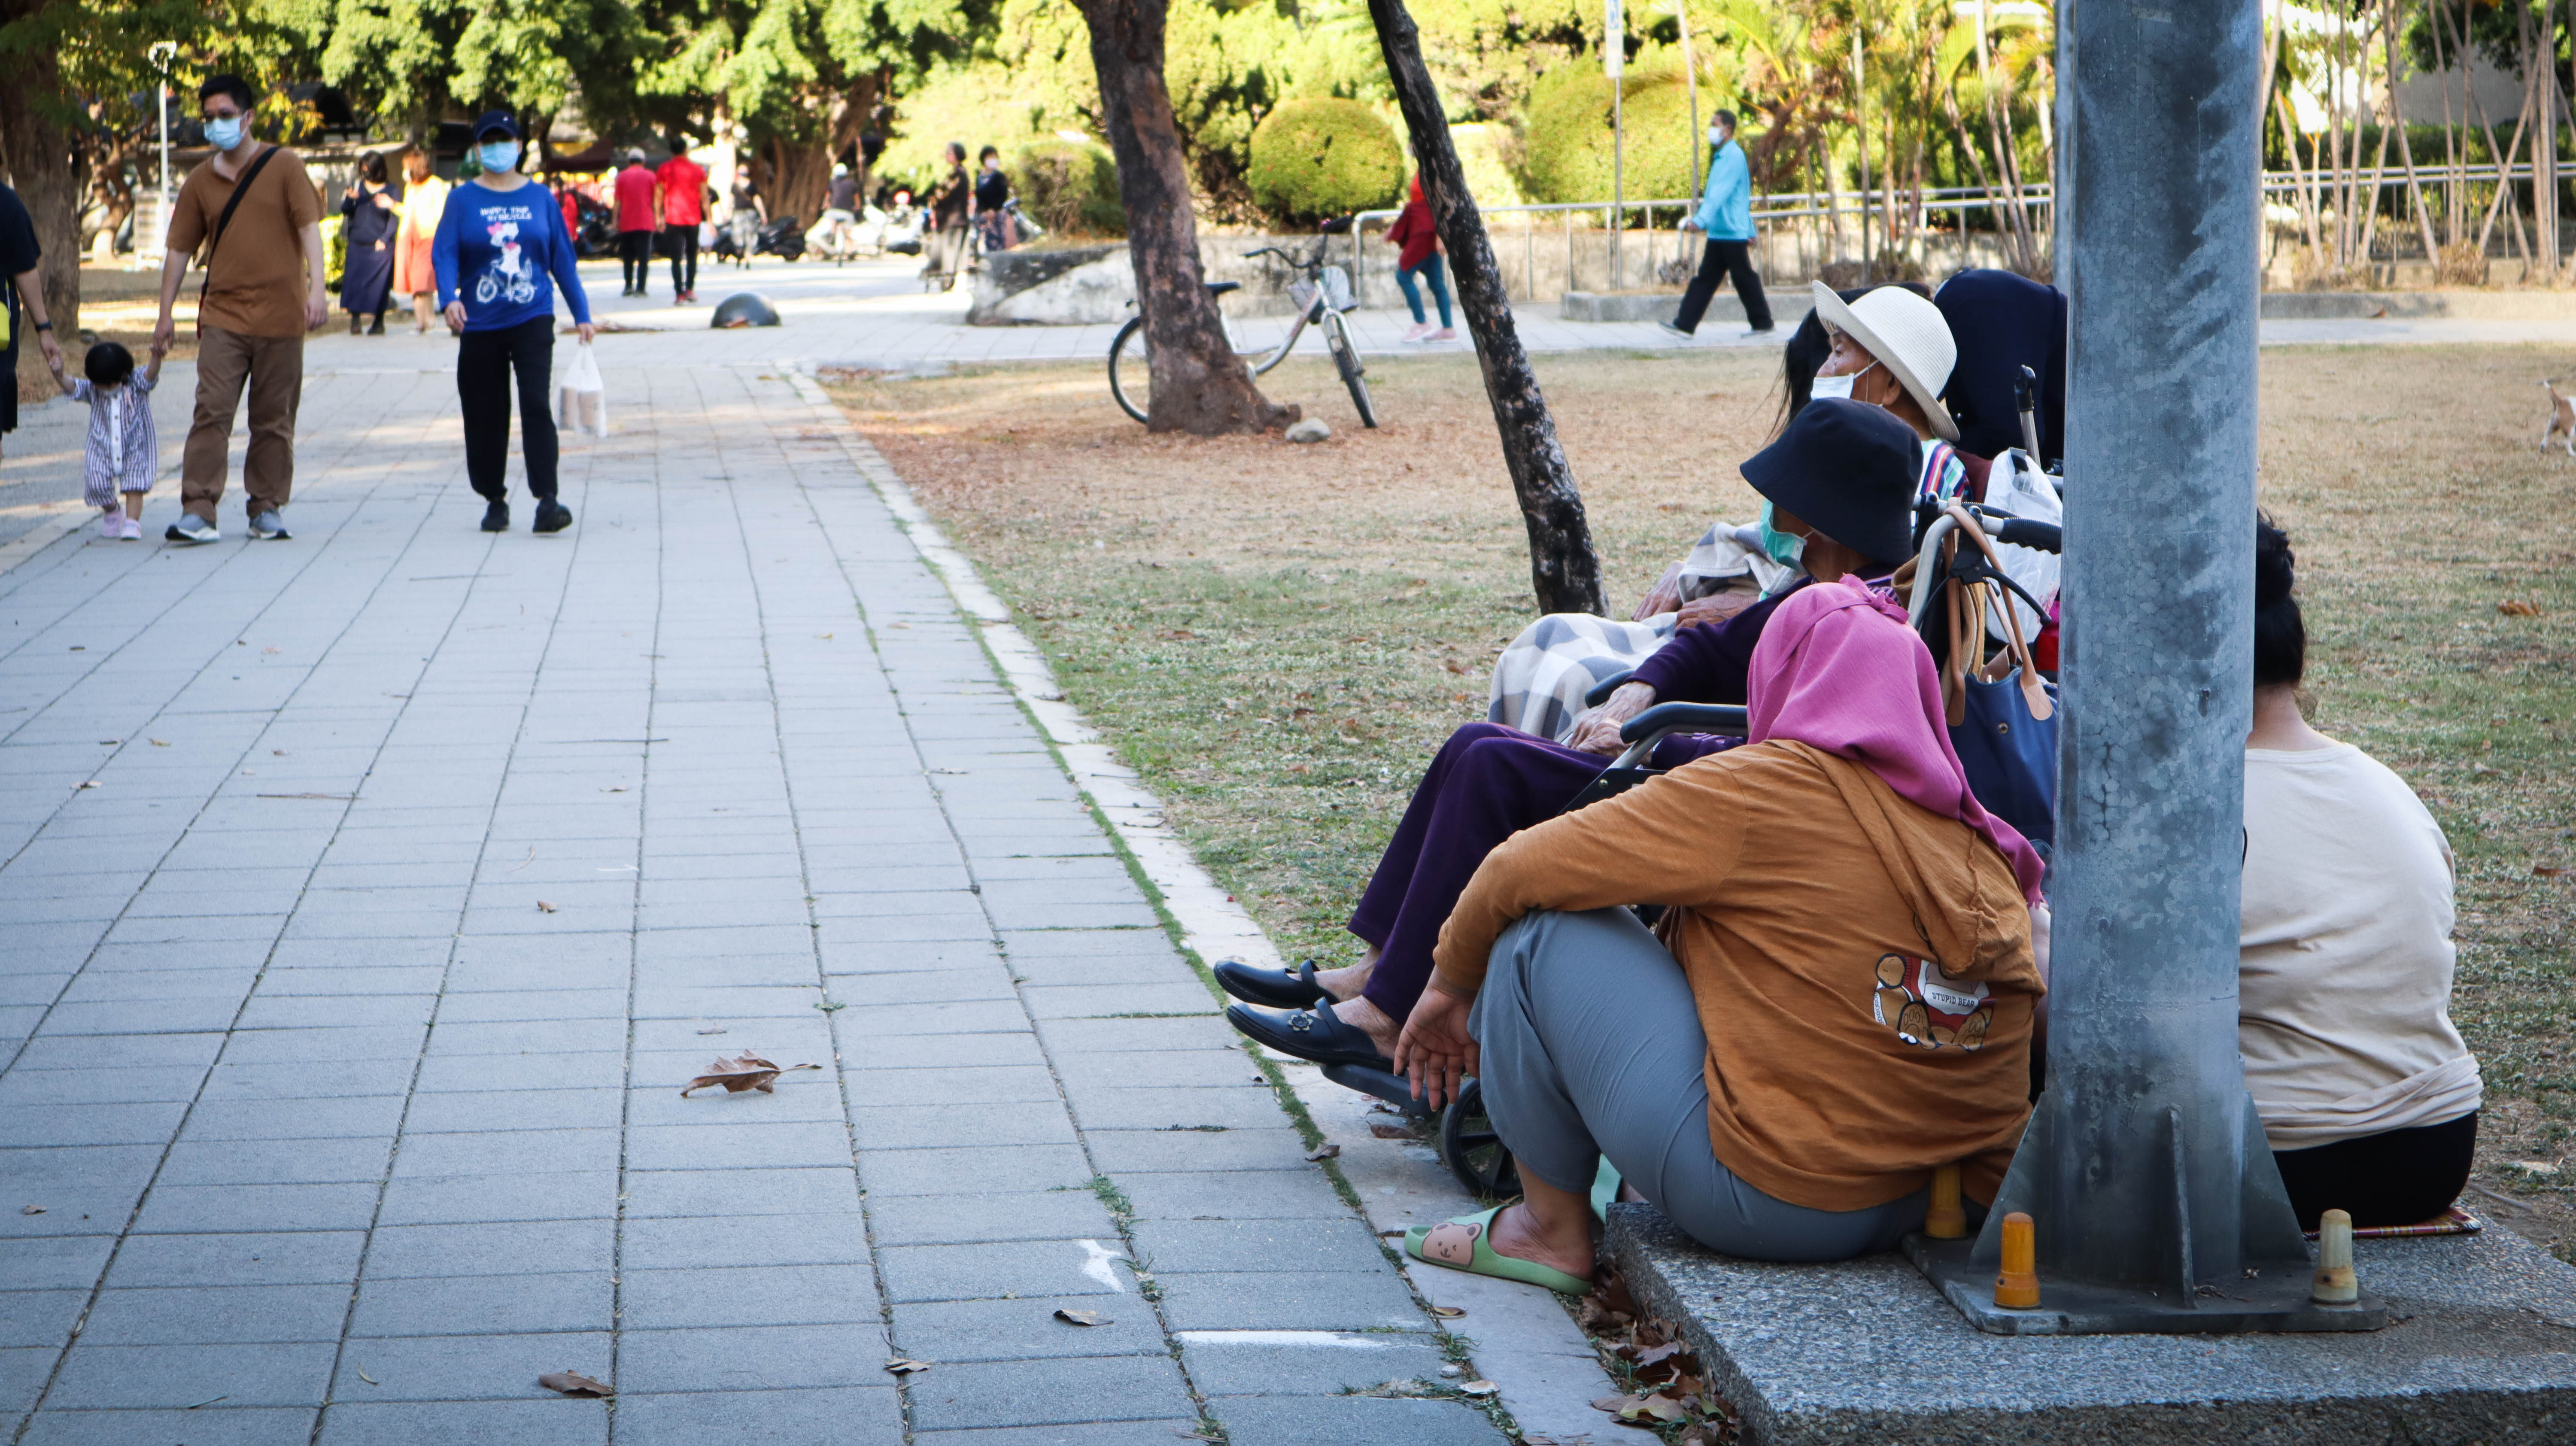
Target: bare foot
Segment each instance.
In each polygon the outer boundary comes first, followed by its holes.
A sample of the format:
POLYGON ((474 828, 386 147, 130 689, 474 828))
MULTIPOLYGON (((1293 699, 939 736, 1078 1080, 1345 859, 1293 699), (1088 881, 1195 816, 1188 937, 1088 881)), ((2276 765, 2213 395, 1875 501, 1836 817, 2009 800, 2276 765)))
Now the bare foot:
POLYGON ((1570 1213, 1552 1226, 1537 1219, 1529 1205, 1522 1203, 1506 1207, 1494 1216, 1487 1243, 1499 1254, 1544 1265, 1581 1279, 1592 1279, 1595 1257, 1587 1215, 1570 1213))
POLYGON ((1381 1054, 1392 1057, 1401 1032, 1401 1022, 1391 1018, 1365 997, 1355 997, 1327 1006, 1339 1022, 1363 1029, 1381 1054))

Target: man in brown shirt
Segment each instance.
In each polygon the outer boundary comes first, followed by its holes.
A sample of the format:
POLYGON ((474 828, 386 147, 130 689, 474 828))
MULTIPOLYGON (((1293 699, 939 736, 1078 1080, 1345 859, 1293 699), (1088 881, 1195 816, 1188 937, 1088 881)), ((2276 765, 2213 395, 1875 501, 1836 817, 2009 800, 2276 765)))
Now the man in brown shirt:
POLYGON ((299 403, 304 334, 326 319, 328 302, 318 194, 296 154, 250 137, 255 94, 241 77, 216 74, 201 85, 201 110, 216 157, 187 177, 171 214, 155 340, 174 336, 173 307, 191 254, 208 243, 199 319, 198 383, 192 425, 183 451, 182 498, 186 516, 165 535, 174 542, 201 544, 218 540, 217 508, 226 485, 226 456, 233 420, 247 384, 250 434, 244 470, 252 537, 286 539, 283 510, 292 492, 294 431, 299 403))

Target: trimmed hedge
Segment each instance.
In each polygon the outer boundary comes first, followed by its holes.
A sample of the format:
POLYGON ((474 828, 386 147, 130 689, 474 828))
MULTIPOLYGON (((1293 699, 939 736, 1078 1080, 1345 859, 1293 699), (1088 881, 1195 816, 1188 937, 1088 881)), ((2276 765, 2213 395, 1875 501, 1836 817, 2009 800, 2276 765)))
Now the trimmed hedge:
POLYGON ((1403 148, 1392 128, 1367 104, 1350 99, 1318 98, 1283 102, 1260 123, 1250 139, 1251 162, 1245 178, 1256 205, 1281 223, 1306 224, 1358 210, 1392 205, 1400 198, 1408 172, 1403 148))
MULTIPOLYGON (((1607 200, 1613 195, 1613 86, 1597 66, 1568 62, 1542 76, 1534 88, 1527 116, 1520 186, 1534 203, 1570 203, 1607 200)), ((1694 194, 1689 96, 1684 73, 1676 66, 1631 69, 1626 76, 1624 100, 1624 194, 1631 199, 1682 199, 1694 194)), ((1704 86, 1701 108, 1702 125, 1718 102, 1704 86)))
POLYGON ((1031 142, 1011 153, 1003 166, 1023 211, 1056 236, 1120 237, 1126 235, 1126 219, 1113 158, 1098 147, 1057 140, 1031 142))

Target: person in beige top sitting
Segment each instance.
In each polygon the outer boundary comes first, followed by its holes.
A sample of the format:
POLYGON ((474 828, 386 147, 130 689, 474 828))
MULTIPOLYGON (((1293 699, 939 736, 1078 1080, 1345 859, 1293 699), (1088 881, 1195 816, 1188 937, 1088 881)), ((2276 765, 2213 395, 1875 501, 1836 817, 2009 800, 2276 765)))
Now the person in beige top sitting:
POLYGON ((2257 528, 2254 721, 2246 749, 2240 957, 2240 1045, 2247 1080, 2302 1227, 2314 1230, 2323 1209, 2346 1209, 2357 1227, 2411 1225, 2437 1217, 2458 1198, 2471 1167, 2482 1088, 2479 1067, 2447 1013, 2455 963, 2453 854, 2440 827, 2400 777, 2357 747, 2316 732, 2301 716, 2295 694, 2304 672, 2305 629, 2293 590, 2295 558, 2286 535, 2266 517, 2257 528))

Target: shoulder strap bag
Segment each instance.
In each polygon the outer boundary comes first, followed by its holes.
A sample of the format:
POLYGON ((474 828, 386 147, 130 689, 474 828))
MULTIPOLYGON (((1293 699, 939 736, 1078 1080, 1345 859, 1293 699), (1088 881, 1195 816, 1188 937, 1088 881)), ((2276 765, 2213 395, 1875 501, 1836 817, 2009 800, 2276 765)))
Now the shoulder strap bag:
POLYGON ((257 156, 236 182, 233 192, 219 216, 207 246, 204 275, 201 281, 197 327, 198 333, 202 336, 205 297, 210 286, 212 263, 232 218, 256 179, 269 161, 282 147, 271 145, 257 156))

